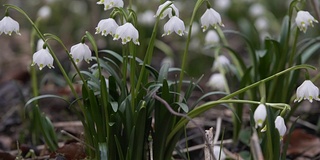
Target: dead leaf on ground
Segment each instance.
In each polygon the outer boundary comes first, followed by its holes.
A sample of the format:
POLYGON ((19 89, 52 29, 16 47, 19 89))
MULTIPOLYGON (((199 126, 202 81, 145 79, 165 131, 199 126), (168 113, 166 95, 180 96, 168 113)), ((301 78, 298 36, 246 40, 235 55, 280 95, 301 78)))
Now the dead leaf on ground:
POLYGON ((302 129, 297 129, 293 131, 291 137, 287 151, 287 155, 292 156, 312 157, 314 157, 319 154, 320 154, 320 138, 308 133, 307 133, 302 129))

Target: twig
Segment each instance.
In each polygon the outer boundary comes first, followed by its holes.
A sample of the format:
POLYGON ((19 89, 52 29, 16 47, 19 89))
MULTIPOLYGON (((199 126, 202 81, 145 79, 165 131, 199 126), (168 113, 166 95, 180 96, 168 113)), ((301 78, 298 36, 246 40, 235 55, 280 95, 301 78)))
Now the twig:
POLYGON ((258 160, 264 160, 260 145, 258 136, 256 130, 253 130, 253 135, 252 135, 250 143, 250 147, 252 151, 253 159, 258 160))
POLYGON ((64 130, 59 131, 63 134, 64 134, 72 138, 81 143, 85 145, 93 150, 95 150, 95 148, 90 145, 86 143, 82 140, 76 137, 64 130))

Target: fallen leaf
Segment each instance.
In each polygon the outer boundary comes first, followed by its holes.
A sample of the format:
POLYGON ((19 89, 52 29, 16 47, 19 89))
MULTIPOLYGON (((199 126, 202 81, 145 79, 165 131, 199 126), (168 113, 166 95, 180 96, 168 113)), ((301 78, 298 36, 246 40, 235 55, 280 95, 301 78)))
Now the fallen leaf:
MULTIPOLYGON (((292 156, 312 157, 314 157, 319 154, 320 154, 320 139, 317 137, 311 134, 307 133, 302 129, 295 129, 292 133, 287 151, 287 155, 292 156)), ((286 138, 286 136, 284 140, 285 142, 286 138)))

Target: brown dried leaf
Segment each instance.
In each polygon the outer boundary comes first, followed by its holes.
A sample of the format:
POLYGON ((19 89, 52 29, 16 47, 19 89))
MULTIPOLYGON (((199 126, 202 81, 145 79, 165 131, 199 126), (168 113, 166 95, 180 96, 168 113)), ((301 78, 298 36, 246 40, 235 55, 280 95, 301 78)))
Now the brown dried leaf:
POLYGON ((70 160, 75 160, 84 159, 86 157, 85 150, 84 146, 80 143, 68 143, 70 144, 66 144, 62 147, 58 149, 57 150, 56 152, 51 154, 50 157, 50 158, 54 158, 63 156, 65 159, 70 160))
POLYGON ((293 155, 291 156, 298 155, 308 157, 314 157, 319 154, 320 154, 320 139, 317 137, 311 134, 306 133, 303 129, 297 129, 292 132, 292 133, 287 152, 287 155, 293 155))

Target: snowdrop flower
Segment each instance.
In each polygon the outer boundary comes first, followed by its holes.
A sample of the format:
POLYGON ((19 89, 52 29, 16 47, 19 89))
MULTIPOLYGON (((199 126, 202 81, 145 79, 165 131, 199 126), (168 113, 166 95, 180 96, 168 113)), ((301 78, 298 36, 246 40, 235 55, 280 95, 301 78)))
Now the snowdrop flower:
POLYGON ((318 21, 307 11, 299 11, 297 14, 297 16, 295 20, 297 26, 299 27, 300 31, 306 32, 307 28, 309 25, 313 27, 313 22, 318 23, 318 21))
POLYGON ((266 31, 268 28, 268 24, 269 24, 268 20, 264 17, 260 17, 256 19, 254 23, 255 26, 258 31, 266 31))
POLYGON ((46 6, 42 6, 39 10, 38 9, 37 16, 42 18, 43 19, 48 19, 51 15, 51 8, 49 6, 45 5, 46 6))
POLYGON ((16 32, 17 35, 22 35, 19 32, 19 23, 11 18, 12 17, 6 16, 0 21, 0 36, 2 33, 9 34, 7 35, 11 36, 12 32, 16 32))
POLYGON ((84 43, 79 43, 77 44, 72 46, 70 52, 71 57, 72 57, 76 64, 83 60, 85 60, 88 64, 91 59, 91 51, 88 46, 84 43))
POLYGON ((37 42, 36 50, 38 51, 42 49, 43 49, 44 41, 41 39, 40 38, 37 42))
POLYGON ((123 8, 124 5, 123 0, 101 0, 96 3, 98 4, 103 4, 104 6, 104 10, 108 10, 113 8, 116 7, 123 8))
POLYGON ((216 160, 224 160, 226 159, 226 155, 221 147, 220 149, 220 146, 213 146, 213 153, 216 160), (220 151, 221 149, 221 153, 220 151), (220 156, 220 159, 219 158, 220 156))
POLYGON ((51 69, 52 68, 54 68, 53 64, 53 60, 54 60, 52 56, 47 49, 43 49, 43 48, 33 54, 33 58, 31 66, 34 66, 36 63, 41 71, 45 66, 47 66, 51 69))
POLYGON ((100 21, 95 29, 96 29, 95 35, 96 34, 102 33, 100 34, 103 36, 107 36, 109 33, 111 36, 115 36, 114 35, 116 31, 116 30, 119 26, 113 18, 107 18, 109 19, 104 19, 100 20, 100 21))
POLYGON ((205 38, 205 43, 208 44, 213 44, 218 43, 220 39, 218 35, 215 30, 209 30, 206 35, 205 38))
POLYGON ((166 56, 166 57, 162 59, 161 64, 162 67, 164 64, 169 64, 170 67, 173 67, 174 65, 174 59, 170 56, 166 56))
POLYGON ((231 0, 216 0, 214 4, 215 4, 216 7, 222 10, 224 10, 228 9, 231 5, 231 0))
POLYGON ((286 132, 287 129, 283 118, 281 116, 277 116, 275 120, 275 128, 277 128, 279 132, 280 137, 281 141, 283 137, 286 132))
POLYGON ((255 127, 256 129, 259 125, 259 127, 263 127, 262 126, 265 120, 267 115, 266 106, 264 104, 260 104, 256 109, 254 113, 255 127))
POLYGON ((300 102, 303 98, 304 100, 308 99, 312 104, 314 98, 316 101, 320 101, 319 97, 318 99, 319 91, 318 87, 313 84, 310 80, 305 80, 297 89, 296 94, 297 98, 293 101, 296 102, 300 102))
POLYGON ((224 78, 222 74, 218 73, 214 73, 216 74, 212 74, 207 83, 206 86, 213 88, 211 89, 216 89, 220 91, 224 91, 225 89, 225 87, 226 83, 224 78))
POLYGON ((214 71, 218 70, 220 67, 226 68, 226 69, 230 66, 230 62, 228 58, 226 56, 222 55, 221 55, 217 57, 214 62, 211 70, 214 71))
POLYGON ((254 18, 255 17, 263 16, 265 12, 265 9, 263 5, 259 3, 254 3, 256 4, 251 5, 249 9, 250 16, 251 14, 254 18))
POLYGON ((177 34, 181 36, 184 35, 185 30, 185 26, 183 21, 176 16, 174 16, 170 18, 168 22, 164 25, 164 34, 161 36, 170 35, 173 31, 177 34))
POLYGON ((150 25, 154 24, 155 21, 154 16, 154 12, 152 10, 148 10, 138 15, 139 22, 140 22, 145 25, 150 25))
POLYGON ((203 32, 207 30, 210 25, 214 27, 215 29, 217 24, 218 24, 223 27, 224 26, 221 20, 221 17, 219 13, 214 10, 215 9, 209 8, 211 9, 207 9, 205 13, 201 16, 200 20, 202 25, 203 31, 203 32))
POLYGON ((179 11, 175 6, 172 1, 166 1, 166 2, 159 6, 155 16, 153 17, 158 17, 159 15, 161 20, 162 19, 166 17, 167 16, 169 16, 170 19, 173 15, 172 13, 174 10, 174 15, 178 17, 179 17, 179 11), (170 3, 170 6, 166 8, 163 12, 162 11, 164 8, 169 5, 170 3), (162 15, 161 13, 162 12, 162 15))
POLYGON ((127 42, 131 41, 132 38, 133 43, 137 45, 140 45, 138 38, 139 38, 139 34, 137 29, 130 23, 126 22, 128 23, 123 24, 123 25, 118 27, 116 30, 116 32, 113 40, 117 40, 121 38, 122 40, 122 44, 126 44, 127 42))

